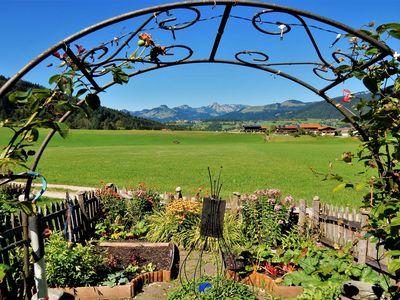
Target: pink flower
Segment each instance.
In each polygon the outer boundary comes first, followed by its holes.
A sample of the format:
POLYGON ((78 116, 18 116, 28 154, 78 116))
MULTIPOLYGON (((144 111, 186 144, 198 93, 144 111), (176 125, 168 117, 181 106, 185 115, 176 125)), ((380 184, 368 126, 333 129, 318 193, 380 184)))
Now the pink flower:
POLYGON ((282 206, 280 205, 275 205, 274 208, 275 211, 277 211, 281 210, 282 206))
POLYGON ((294 199, 291 195, 287 195, 283 200, 283 204, 289 204, 293 202, 294 200, 294 199))

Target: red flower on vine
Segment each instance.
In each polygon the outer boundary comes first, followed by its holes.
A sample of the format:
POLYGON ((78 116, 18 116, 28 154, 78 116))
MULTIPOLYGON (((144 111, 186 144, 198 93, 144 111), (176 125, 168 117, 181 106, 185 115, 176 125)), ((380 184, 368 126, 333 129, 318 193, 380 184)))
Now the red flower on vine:
POLYGON ((344 92, 343 99, 342 101, 347 103, 348 101, 349 103, 352 97, 352 94, 350 90, 346 89, 343 89, 343 94, 344 92))

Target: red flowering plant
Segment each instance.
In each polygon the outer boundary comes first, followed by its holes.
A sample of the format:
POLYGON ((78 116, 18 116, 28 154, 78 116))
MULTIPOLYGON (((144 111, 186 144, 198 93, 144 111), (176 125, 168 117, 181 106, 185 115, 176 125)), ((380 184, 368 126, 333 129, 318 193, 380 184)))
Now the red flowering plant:
POLYGON ((161 206, 161 199, 160 194, 148 187, 143 183, 139 183, 138 187, 130 191, 129 194, 133 197, 128 203, 127 208, 127 212, 129 216, 133 222, 137 222, 144 219, 145 216, 160 208, 161 206))
POLYGON ((148 232, 148 227, 147 223, 144 219, 145 215, 149 214, 160 207, 160 198, 159 194, 146 187, 142 182, 136 189, 130 190, 127 194, 122 194, 115 191, 114 188, 102 188, 96 192, 96 196, 100 199, 103 209, 103 216, 102 221, 96 224, 96 232, 100 237, 102 239, 130 239, 143 237, 148 232))

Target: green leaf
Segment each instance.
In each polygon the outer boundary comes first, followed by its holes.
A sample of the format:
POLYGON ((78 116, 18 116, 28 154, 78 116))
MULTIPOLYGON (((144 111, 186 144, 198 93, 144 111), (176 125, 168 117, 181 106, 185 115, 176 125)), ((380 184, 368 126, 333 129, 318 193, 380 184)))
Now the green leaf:
POLYGON ((112 69, 113 77, 114 82, 119 84, 128 83, 129 79, 129 76, 124 72, 123 72, 121 68, 114 68, 112 69))
POLYGON ((39 133, 38 129, 34 128, 32 128, 28 133, 26 137, 25 138, 26 141, 31 142, 35 142, 37 141, 39 137, 39 133))
POLYGON ((0 283, 2 283, 9 270, 11 269, 8 265, 0 263, 0 283))
POLYGON ((383 24, 377 27, 376 31, 379 33, 383 33, 385 31, 389 29, 394 29, 392 30, 400 31, 400 24, 396 23, 386 23, 384 24, 383 24))
POLYGON ((370 47, 366 50, 365 54, 368 55, 375 55, 380 53, 379 49, 375 47, 370 47))
POLYGON ((391 36, 397 39, 400 39, 400 30, 392 30, 388 32, 390 36, 391 36))
POLYGON ((49 78, 49 83, 50 85, 59 81, 61 77, 61 75, 57 74, 49 78))
POLYGON ((68 136, 69 132, 69 128, 65 123, 59 122, 54 122, 55 126, 55 128, 58 132, 62 138, 66 138, 68 136))
POLYGON ((364 76, 363 82, 365 86, 372 94, 376 94, 379 91, 378 80, 375 78, 370 77, 366 76, 365 78, 364 76))
POLYGON ((365 183, 357 183, 355 187, 355 190, 358 192, 363 190, 365 186, 365 183))
POLYGON ((32 203, 28 201, 22 201, 24 202, 19 202, 18 205, 22 211, 26 213, 28 215, 33 215, 35 211, 35 210, 32 203))
POLYGON ((386 252, 386 255, 389 256, 400 256, 400 250, 390 250, 386 252))
POLYGON ((396 226, 400 226, 400 217, 398 216, 392 219, 390 224, 392 227, 396 226))
POLYGON ((340 183, 340 184, 333 188, 333 192, 338 192, 345 189, 346 185, 346 183, 340 183))
POLYGON ((400 91, 400 78, 397 78, 394 84, 394 93, 399 93, 400 91))
POLYGON ((75 97, 79 98, 79 97, 84 94, 89 90, 85 88, 83 88, 79 90, 78 91, 75 96, 75 97))
POLYGON ((388 267, 388 271, 391 273, 393 273, 400 269, 400 259, 396 259, 389 262, 388 267))
POLYGON ((87 96, 86 94, 85 100, 86 104, 92 109, 95 110, 99 108, 101 104, 101 102, 99 96, 96 94, 88 94, 87 96))
POLYGON ((32 89, 27 90, 29 91, 16 91, 10 94, 9 97, 9 101, 13 103, 27 103, 29 98, 32 96, 32 89))

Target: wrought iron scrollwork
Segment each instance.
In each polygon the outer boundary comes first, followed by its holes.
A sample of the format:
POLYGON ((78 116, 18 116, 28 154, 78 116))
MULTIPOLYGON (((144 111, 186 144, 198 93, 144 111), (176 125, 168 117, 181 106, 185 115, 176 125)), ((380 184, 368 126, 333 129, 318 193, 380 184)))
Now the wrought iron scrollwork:
POLYGON ((319 77, 320 78, 327 81, 336 81, 337 78, 339 73, 335 73, 331 67, 326 66, 324 67, 319 67, 313 68, 313 73, 319 77), (326 76, 323 76, 322 73, 323 72, 326 74, 328 74, 329 70, 330 72, 331 70, 335 77, 334 78, 330 78, 326 76))
POLYGON ((340 56, 342 56, 349 59, 354 67, 355 66, 359 63, 349 54, 345 53, 344 53, 340 51, 334 51, 332 54, 333 59, 338 63, 340 63, 344 60, 340 59, 340 56))
MULTIPOLYGON (((314 27, 319 29, 323 29, 316 26, 309 26, 304 19, 304 18, 297 14, 273 9, 267 9, 269 10, 264 10, 257 13, 253 16, 252 21, 253 26, 260 32, 271 35, 280 35, 282 37, 291 30, 292 26, 298 26, 304 29, 320 61, 312 63, 300 62, 294 63, 299 65, 304 64, 313 64, 318 65, 312 69, 314 74, 320 78, 327 81, 336 81, 342 78, 346 74, 350 73, 357 64, 355 59, 349 54, 344 53, 340 51, 333 51, 332 56, 334 61, 330 63, 324 58, 320 49, 316 42, 314 37, 309 27, 314 27), (285 13, 295 18, 300 21, 300 24, 289 24, 278 21, 274 22, 262 20, 262 16, 268 14, 278 12, 285 13), (266 24, 278 26, 279 31, 273 31, 267 30, 261 27, 261 24, 266 24), (351 62, 350 66, 343 65, 342 62, 347 58, 351 62), (331 72, 331 76, 323 75, 331 72), (334 66, 335 62, 339 66, 334 66)), ((235 55, 236 59, 242 62, 249 64, 249 62, 241 59, 239 54, 247 54, 248 51, 243 51, 235 55)), ((326 30, 324 31, 336 34, 336 40, 329 46, 330 48, 337 42, 341 35, 331 30, 326 30)), ((271 64, 267 64, 264 66, 279 65, 280 63, 271 64)), ((287 63, 283 63, 280 65, 286 65, 293 64, 288 62, 287 63)), ((248 53, 256 53, 260 54, 260 52, 249 51, 248 53)))
POLYGON ((261 16, 267 14, 276 12, 276 10, 270 9, 268 10, 264 10, 260 12, 256 13, 252 19, 252 23, 255 28, 259 31, 266 34, 273 35, 281 35, 281 36, 291 31, 291 26, 288 24, 282 22, 276 21, 278 22, 266 22, 262 21, 261 16), (269 31, 264 29, 259 26, 259 24, 264 24, 277 25, 280 30, 278 31, 269 31))
POLYGON ((177 21, 177 17, 174 17, 172 12, 175 10, 168 10, 162 11, 155 13, 156 19, 157 17, 156 21, 161 29, 173 31, 180 30, 191 26, 197 22, 200 18, 201 15, 199 10, 195 8, 191 7, 188 7, 184 8, 179 8, 180 11, 181 10, 188 10, 193 11, 195 16, 193 20, 176 22, 175 24, 169 24, 172 22, 177 21), (162 20, 158 20, 159 17, 165 13, 167 18, 162 20))
POLYGON ((172 56, 176 55, 168 50, 179 49, 183 49, 187 51, 187 53, 184 57, 180 59, 176 59, 172 61, 164 61, 161 59, 159 59, 159 63, 165 64, 176 63, 182 62, 188 60, 193 54, 193 50, 189 47, 185 45, 170 45, 165 47, 165 55, 163 56, 161 56, 161 58, 167 56, 172 56))
POLYGON ((269 60, 269 56, 266 54, 262 52, 258 51, 253 51, 245 50, 247 51, 242 51, 235 54, 235 58, 239 61, 245 64, 262 65, 263 65, 269 60), (250 62, 246 60, 241 58, 242 56, 257 56, 254 58, 252 58, 252 62, 250 62))

